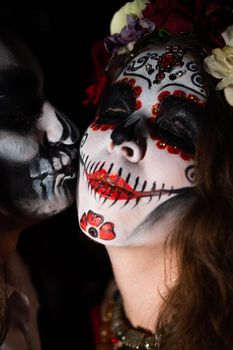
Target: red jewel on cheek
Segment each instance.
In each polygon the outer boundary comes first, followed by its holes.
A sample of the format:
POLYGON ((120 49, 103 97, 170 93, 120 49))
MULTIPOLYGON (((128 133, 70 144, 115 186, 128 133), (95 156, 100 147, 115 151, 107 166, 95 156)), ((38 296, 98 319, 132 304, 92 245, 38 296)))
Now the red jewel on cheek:
POLYGON ((171 95, 171 93, 169 91, 165 90, 166 91, 162 91, 158 96, 159 103, 160 102, 161 102, 167 97, 171 95))
POLYGON ((151 138, 157 142, 155 143, 158 149, 159 148, 161 150, 166 150, 169 154, 178 155, 183 159, 183 160, 188 161, 194 158, 194 156, 190 154, 188 154, 180 150, 175 146, 170 145, 163 141, 158 139, 156 136, 151 135, 151 138))
POLYGON ((177 147, 169 145, 167 145, 167 149, 168 153, 172 154, 176 154, 180 153, 179 149, 177 147))
POLYGON ((139 86, 135 86, 133 89, 133 91, 136 97, 139 97, 140 96, 142 92, 142 88, 139 86))
POLYGON ((157 116, 157 115, 159 111, 159 109, 160 103, 156 103, 154 104, 153 104, 151 109, 152 115, 157 116))
POLYGON ((132 88, 134 86, 136 82, 135 79, 130 79, 129 78, 128 83, 132 88))
POLYGON ((136 105, 135 109, 137 110, 141 108, 142 106, 142 104, 140 100, 138 100, 136 101, 136 105))

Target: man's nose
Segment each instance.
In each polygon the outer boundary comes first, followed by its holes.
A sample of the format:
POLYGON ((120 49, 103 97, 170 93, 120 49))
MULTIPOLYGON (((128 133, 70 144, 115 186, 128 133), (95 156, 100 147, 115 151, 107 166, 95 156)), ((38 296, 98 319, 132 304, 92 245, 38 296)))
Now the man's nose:
POLYGON ((79 131, 76 126, 72 123, 72 121, 67 118, 63 113, 59 111, 55 111, 56 116, 59 121, 62 124, 63 128, 63 132, 60 141, 61 142, 64 144, 70 145, 75 144, 78 142, 80 135, 79 131))
POLYGON ((46 102, 43 107, 42 114, 38 122, 38 126, 39 130, 45 134, 46 141, 50 144, 57 145, 68 145, 66 146, 77 144, 80 134, 78 130, 74 124, 61 112, 56 110, 53 106, 46 102))

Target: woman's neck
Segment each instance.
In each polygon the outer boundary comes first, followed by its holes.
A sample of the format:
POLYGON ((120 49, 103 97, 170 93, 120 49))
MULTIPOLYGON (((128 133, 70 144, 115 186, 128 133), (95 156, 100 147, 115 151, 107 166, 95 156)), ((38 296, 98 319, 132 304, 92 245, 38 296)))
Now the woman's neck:
POLYGON ((110 257, 117 285, 123 299, 124 308, 126 316, 134 327, 140 327, 154 332, 159 312, 168 288, 172 286, 176 278, 176 272, 175 261, 171 258, 173 254, 168 250, 165 254, 165 245, 164 242, 154 247, 107 247, 108 252, 110 257))

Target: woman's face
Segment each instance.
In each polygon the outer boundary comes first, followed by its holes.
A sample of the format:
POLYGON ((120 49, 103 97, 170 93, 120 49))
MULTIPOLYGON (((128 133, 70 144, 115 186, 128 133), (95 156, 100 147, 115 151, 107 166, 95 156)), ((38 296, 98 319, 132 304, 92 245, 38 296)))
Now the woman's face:
POLYGON ((43 77, 40 67, 28 49, 22 42, 12 36, 0 38, 0 165, 0 213, 16 219, 36 221, 58 213, 72 204, 75 198, 76 172, 78 132, 72 123, 60 112, 55 109, 45 98, 43 92, 43 77))
POLYGON ((200 119, 206 96, 201 75, 195 60, 191 55, 180 48, 172 46, 170 47, 149 48, 132 59, 125 67, 123 71, 112 86, 105 92, 99 107, 95 122, 88 128, 81 141, 80 148, 80 176, 78 194, 78 208, 80 227, 88 236, 101 243, 118 246, 146 244, 153 240, 156 234, 155 222, 161 219, 164 215, 187 201, 195 181, 194 172, 194 156, 200 119))

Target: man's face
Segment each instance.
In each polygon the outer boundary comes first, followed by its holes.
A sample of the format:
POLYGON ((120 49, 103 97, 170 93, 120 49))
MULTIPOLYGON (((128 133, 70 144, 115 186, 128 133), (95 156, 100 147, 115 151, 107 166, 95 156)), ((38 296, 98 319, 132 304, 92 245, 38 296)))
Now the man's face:
POLYGON ((7 38, 1 39, 0 44, 0 171, 0 212, 15 218, 34 220, 39 220, 55 214, 63 210, 72 204, 75 196, 77 149, 78 133, 76 129, 67 118, 47 101, 43 94, 43 76, 39 66, 29 51, 16 39, 10 37, 10 43, 9 48, 7 38))
POLYGON ((119 77, 104 95, 99 107, 95 122, 88 128, 81 141, 80 148, 80 176, 78 192, 78 208, 80 227, 88 236, 101 243, 118 246, 144 244, 150 243, 155 239, 156 231, 155 223, 168 212, 177 207, 179 203, 185 203, 195 182, 194 173, 194 156, 200 120, 206 97, 201 75, 196 62, 191 55, 173 46, 147 49, 134 58, 128 63, 119 77))

